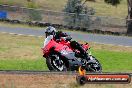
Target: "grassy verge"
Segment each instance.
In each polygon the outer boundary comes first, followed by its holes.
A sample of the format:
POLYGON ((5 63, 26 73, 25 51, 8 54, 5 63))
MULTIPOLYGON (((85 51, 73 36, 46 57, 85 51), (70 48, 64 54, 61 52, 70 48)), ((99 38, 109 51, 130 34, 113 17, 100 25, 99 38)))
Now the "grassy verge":
POLYGON ((27 60, 23 59, 23 60, 16 59, 12 59, 0 60, 0 70, 42 70, 40 71, 45 70, 47 70, 47 65, 46 67, 45 60, 42 58, 41 58, 37 60, 27 60))
POLYGON ((43 40, 42 38, 34 37, 20 36, 4 34, 0 34, 1 38, 0 36, 1 43, 0 41, 0 69, 2 70, 6 69, 7 70, 47 70, 47 66, 46 66, 44 58, 43 59, 41 51, 41 47, 43 44, 43 40))
MULTIPOLYGON (((87 2, 86 5, 90 7, 93 7, 96 11, 96 15, 109 16, 117 17, 121 17, 125 18, 127 15, 127 0, 122 0, 121 4, 116 7, 114 7, 105 3, 104 4, 104 0, 96 0, 95 4, 94 2, 87 2)), ((68 0, 57 0, 57 2, 52 0, 36 0, 36 1, 34 0, 36 6, 39 8, 47 9, 57 11, 62 11, 64 9, 66 4, 68 0)), ((13 5, 24 6, 29 7, 28 5, 30 4, 26 1, 28 0, 2 0, 1 2, 0 0, 0 4, 6 4, 13 5)))
POLYGON ((131 60, 132 54, 129 52, 130 53, 126 52, 116 52, 104 50, 94 50, 93 52, 96 58, 97 57, 98 58, 102 65, 103 69, 103 71, 111 72, 112 71, 116 71, 118 72, 123 71, 121 72, 130 71, 128 72, 132 71, 132 65, 131 67, 132 58, 131 60))
MULTIPOLYGON (((44 38, 34 37, 23 36, 4 34, 0 33, 0 70, 48 70, 44 59, 42 56, 42 55, 41 46, 42 48, 44 38)), ((132 47, 126 47, 107 45, 98 44, 94 43, 90 43, 92 50, 91 50, 93 54, 96 58, 98 58, 101 63, 103 67, 103 71, 110 71, 117 72, 115 71, 121 72, 119 71, 126 72, 131 72, 132 70, 132 58, 131 60, 132 54, 132 47)))
POLYGON ((44 28, 36 26, 31 26, 27 24, 13 24, 6 22, 0 22, 0 26, 8 27, 15 28, 19 28, 17 27, 22 28, 26 28, 39 29, 44 29, 44 28))

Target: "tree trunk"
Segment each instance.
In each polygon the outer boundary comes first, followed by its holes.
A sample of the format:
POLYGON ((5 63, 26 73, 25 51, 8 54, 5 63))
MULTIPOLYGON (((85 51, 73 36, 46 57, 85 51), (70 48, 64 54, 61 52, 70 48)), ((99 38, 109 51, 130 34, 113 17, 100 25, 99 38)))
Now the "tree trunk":
POLYGON ((128 10, 127 23, 127 34, 131 36, 132 36, 132 0, 127 0, 128 4, 128 10))

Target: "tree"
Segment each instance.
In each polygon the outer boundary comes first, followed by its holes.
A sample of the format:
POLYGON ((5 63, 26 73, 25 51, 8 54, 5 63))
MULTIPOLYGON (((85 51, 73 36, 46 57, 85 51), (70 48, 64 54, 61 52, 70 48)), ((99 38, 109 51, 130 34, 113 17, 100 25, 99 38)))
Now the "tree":
POLYGON ((132 35, 132 0, 127 0, 128 4, 128 10, 127 23, 127 33, 128 35, 132 35))
POLYGON ((73 26, 84 26, 82 25, 86 26, 87 25, 88 27, 89 23, 89 19, 90 20, 88 16, 87 15, 87 14, 91 15, 94 14, 94 9, 90 10, 86 7, 84 5, 86 1, 89 1, 87 0, 83 1, 85 0, 68 0, 67 5, 65 7, 64 11, 68 13, 65 14, 65 19, 64 20, 66 25, 73 26), (85 14, 86 15, 81 15, 81 14, 85 14))
POLYGON ((105 2, 114 6, 116 6, 121 3, 119 2, 122 0, 104 0, 105 2))
MULTIPOLYGON (((128 5, 127 3, 128 7, 128 15, 126 20, 127 24, 127 33, 128 35, 132 35, 132 0, 127 0, 128 5)), ((119 4, 120 4, 121 0, 104 0, 106 3, 116 6, 119 4)))
POLYGON ((35 10, 38 8, 34 0, 27 0, 28 2, 27 7, 31 9, 28 9, 28 13, 29 19, 26 20, 33 21, 41 21, 42 19, 42 14, 39 10, 35 10))
MULTIPOLYGON (((81 7, 79 7, 79 5, 82 6, 83 6, 83 4, 87 1, 94 1, 94 2, 97 0, 85 0, 85 2, 81 5, 80 5, 81 1, 82 0, 68 0, 67 7, 66 7, 65 11, 68 12, 78 13, 82 13, 83 12, 83 8, 81 7), (78 1, 79 1, 79 4, 74 3, 72 4, 68 4, 69 3, 74 2, 78 1), (79 10, 75 10, 75 9, 77 6, 75 5, 78 5, 78 8, 77 9, 79 10), (72 6, 73 4, 73 8, 72 6), (70 7, 70 5, 71 5, 71 6, 70 7), (71 8, 68 8, 69 7, 71 8), (68 9, 69 9, 69 10, 68 11, 68 9)), ((132 35, 132 0, 127 0, 128 5, 127 3, 128 7, 128 15, 126 20, 127 24, 127 34, 128 34, 132 35)), ((105 3, 110 4, 114 6, 117 6, 119 4, 121 4, 119 3, 123 0, 104 0, 105 3)))

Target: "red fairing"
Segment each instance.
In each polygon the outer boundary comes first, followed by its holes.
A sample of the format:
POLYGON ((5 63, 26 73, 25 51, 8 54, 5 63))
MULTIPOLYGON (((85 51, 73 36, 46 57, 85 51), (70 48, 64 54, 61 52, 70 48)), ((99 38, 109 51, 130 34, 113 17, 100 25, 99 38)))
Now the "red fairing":
POLYGON ((83 44, 82 46, 86 52, 90 47, 89 44, 85 43, 87 44, 83 44))
POLYGON ((69 41, 65 41, 62 37, 61 39, 62 40, 58 43, 61 44, 65 45, 72 49, 70 45, 70 42, 69 41))
POLYGON ((53 47, 56 43, 57 42, 53 41, 53 38, 43 49, 43 53, 46 57, 48 55, 49 51, 49 49, 53 47))
MULTIPOLYGON (((44 57, 47 57, 50 53, 50 49, 54 47, 55 49, 54 48, 55 51, 60 52, 61 50, 65 50, 71 52, 73 52, 75 50, 71 48, 70 43, 69 41, 65 41, 62 37, 60 41, 61 42, 57 42, 53 39, 50 40, 47 45, 43 48, 42 47, 44 57)), ((82 44, 83 49, 86 51, 90 48, 89 44, 87 42, 86 44, 82 44)), ((79 51, 78 50, 78 52, 79 52, 79 51)))
POLYGON ((53 39, 51 39, 49 43, 43 48, 42 48, 44 56, 47 57, 49 54, 50 53, 50 49, 53 47, 55 47, 55 51, 60 52, 62 50, 71 51, 72 53, 72 49, 70 49, 67 45, 69 44, 67 43, 68 44, 64 43, 58 43, 53 39))

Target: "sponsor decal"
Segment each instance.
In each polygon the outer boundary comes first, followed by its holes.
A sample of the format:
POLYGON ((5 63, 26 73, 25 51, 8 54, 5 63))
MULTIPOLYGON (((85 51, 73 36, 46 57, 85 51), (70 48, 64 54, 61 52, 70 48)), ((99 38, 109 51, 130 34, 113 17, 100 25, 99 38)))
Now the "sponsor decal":
POLYGON ((86 71, 80 67, 79 68, 79 76, 78 74, 76 78, 77 82, 78 83, 82 85, 86 83, 91 84, 108 84, 106 83, 111 84, 127 84, 131 82, 131 76, 129 74, 123 73, 117 73, 119 74, 115 73, 92 73, 86 74, 86 71))

